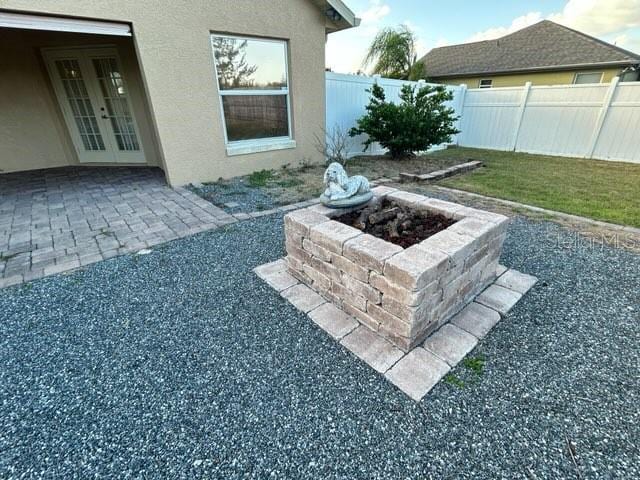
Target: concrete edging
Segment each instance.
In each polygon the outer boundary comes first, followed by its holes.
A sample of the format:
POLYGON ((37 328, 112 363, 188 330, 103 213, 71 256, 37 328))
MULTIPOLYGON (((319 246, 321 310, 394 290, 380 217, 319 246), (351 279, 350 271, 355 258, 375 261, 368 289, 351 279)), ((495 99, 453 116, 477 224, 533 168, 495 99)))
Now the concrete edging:
POLYGON ((436 171, 425 174, 415 174, 404 172, 400 172, 400 182, 431 182, 436 181, 473 170, 483 165, 482 161, 477 161, 473 160, 468 162, 452 166, 446 169, 436 171))

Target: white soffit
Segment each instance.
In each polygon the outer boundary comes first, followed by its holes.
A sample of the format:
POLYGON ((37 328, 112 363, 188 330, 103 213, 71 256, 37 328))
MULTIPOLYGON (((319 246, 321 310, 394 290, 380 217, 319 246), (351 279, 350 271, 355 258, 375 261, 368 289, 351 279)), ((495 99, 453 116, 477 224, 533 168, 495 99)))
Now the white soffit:
POLYGON ((37 30, 69 32, 121 36, 132 36, 130 24, 104 21, 85 20, 70 18, 0 12, 0 27, 37 30))

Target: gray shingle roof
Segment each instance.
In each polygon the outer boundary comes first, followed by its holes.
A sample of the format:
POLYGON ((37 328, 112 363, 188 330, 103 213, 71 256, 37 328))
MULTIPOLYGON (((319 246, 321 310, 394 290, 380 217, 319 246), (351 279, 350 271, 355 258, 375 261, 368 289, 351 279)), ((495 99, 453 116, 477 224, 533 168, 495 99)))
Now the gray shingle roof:
POLYGON ((466 75, 537 70, 559 70, 563 68, 582 68, 601 64, 624 65, 636 64, 640 62, 640 56, 590 36, 563 26, 548 20, 544 20, 535 24, 498 39, 434 48, 422 58, 427 76, 431 78, 466 75))

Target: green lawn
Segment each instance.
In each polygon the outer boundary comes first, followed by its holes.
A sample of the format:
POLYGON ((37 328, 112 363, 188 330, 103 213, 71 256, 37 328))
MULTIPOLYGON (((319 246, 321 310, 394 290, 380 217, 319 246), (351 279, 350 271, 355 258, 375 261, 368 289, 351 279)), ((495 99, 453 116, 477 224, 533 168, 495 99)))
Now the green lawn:
POLYGON ((549 156, 466 148, 453 148, 429 154, 437 159, 482 160, 486 166, 467 174, 443 180, 441 185, 563 212, 614 223, 640 227, 640 165, 634 164, 549 156))

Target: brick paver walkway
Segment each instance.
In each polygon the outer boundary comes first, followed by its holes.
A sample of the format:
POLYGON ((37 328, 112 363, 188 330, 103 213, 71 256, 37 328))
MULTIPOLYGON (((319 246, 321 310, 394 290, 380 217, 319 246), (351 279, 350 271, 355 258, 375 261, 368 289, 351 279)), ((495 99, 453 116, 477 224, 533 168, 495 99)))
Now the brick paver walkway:
POLYGON ((115 256, 132 252, 168 241, 237 221, 235 218, 184 188, 173 189, 166 185, 162 171, 154 168, 96 167, 92 168, 65 168, 0 175, 0 288, 75 268, 115 256))

